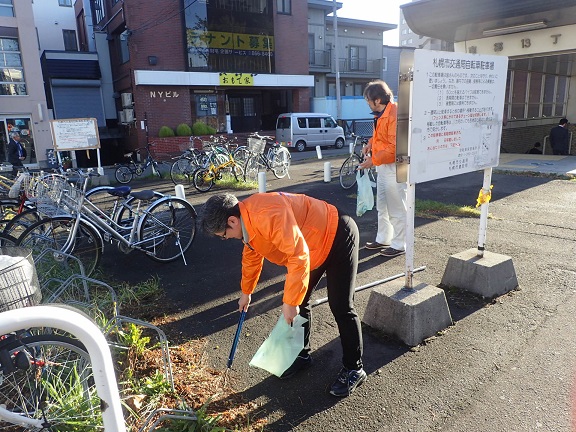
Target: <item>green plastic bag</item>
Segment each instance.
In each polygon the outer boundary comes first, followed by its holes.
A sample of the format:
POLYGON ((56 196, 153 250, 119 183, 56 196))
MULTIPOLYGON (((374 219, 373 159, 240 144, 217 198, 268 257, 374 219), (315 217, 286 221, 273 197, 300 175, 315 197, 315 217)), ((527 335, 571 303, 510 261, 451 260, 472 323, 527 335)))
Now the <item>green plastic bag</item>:
POLYGON ((356 213, 358 217, 362 216, 365 212, 373 209, 374 205, 374 195, 369 177, 366 170, 362 170, 358 169, 356 175, 357 183, 358 187, 357 200, 357 208, 356 213))
POLYGON ((292 327, 286 322, 282 314, 277 323, 267 339, 262 344, 250 362, 250 366, 258 367, 267 371, 279 377, 290 367, 304 346, 304 328, 301 326, 308 321, 298 314, 294 319, 292 327))

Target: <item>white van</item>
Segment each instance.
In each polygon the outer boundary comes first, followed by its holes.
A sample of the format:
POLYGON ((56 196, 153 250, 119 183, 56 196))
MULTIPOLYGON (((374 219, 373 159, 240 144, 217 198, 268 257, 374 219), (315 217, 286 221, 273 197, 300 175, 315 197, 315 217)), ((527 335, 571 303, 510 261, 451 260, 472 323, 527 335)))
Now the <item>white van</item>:
POLYGON ((301 153, 307 148, 313 148, 317 146, 334 146, 339 149, 343 147, 345 143, 345 138, 343 128, 337 125, 336 121, 329 114, 321 113, 285 113, 278 116, 276 127, 276 141, 282 145, 294 148, 301 153))

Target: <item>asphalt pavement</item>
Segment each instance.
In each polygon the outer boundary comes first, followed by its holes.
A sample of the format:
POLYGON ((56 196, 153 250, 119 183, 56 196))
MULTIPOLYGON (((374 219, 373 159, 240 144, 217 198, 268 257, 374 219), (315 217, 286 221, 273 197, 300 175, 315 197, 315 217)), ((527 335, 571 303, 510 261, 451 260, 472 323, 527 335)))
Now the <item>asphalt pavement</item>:
MULTIPOLYGON (((239 393, 258 404, 252 415, 268 417, 267 431, 478 431, 571 431, 576 349, 576 265, 574 261, 576 238, 576 182, 554 176, 536 176, 528 172, 566 175, 576 168, 576 157, 502 154, 500 166, 494 171, 486 247, 489 251, 512 257, 520 288, 493 300, 480 298, 451 289, 445 291, 454 324, 417 347, 409 347, 364 325, 364 362, 369 378, 352 396, 340 400, 326 393, 339 370, 341 354, 337 330, 327 304, 314 307, 312 325, 313 367, 284 382, 247 364, 280 316, 284 269, 266 262, 246 320, 230 376, 239 393)), ((164 328, 173 339, 206 338, 206 360, 215 368, 224 371, 238 320, 237 303, 239 292, 241 242, 207 238, 199 232, 187 255, 188 267, 181 262, 160 265, 135 252, 125 256, 108 245, 101 266, 117 279, 134 282, 157 276, 167 293, 167 304, 173 308, 173 323, 164 328)), ((439 285, 449 256, 477 246, 479 219, 442 217, 415 219, 415 267, 427 266, 414 276, 416 281, 439 285)), ((311 151, 305 159, 293 162, 290 179, 267 178, 267 189, 304 193, 329 201, 348 213, 355 215, 355 191, 341 189, 336 174, 347 153, 336 151, 319 161, 311 151), (324 162, 332 162, 332 180, 324 183, 324 162)), ((416 198, 474 206, 483 180, 482 171, 416 185, 416 198)), ((405 257, 387 259, 362 247, 357 282, 358 287, 405 272, 405 257)), ((355 218, 361 231, 361 244, 374 239, 376 228, 376 210, 355 218)), ((224 191, 217 186, 207 194, 187 190, 187 199, 199 210, 209 196, 224 191)), ((370 288, 357 292, 355 302, 361 318, 370 296, 370 288)), ((171 191, 174 187, 167 182, 144 183, 135 181, 132 186, 171 191)), ((327 296, 324 280, 311 301, 327 296)), ((256 191, 233 191, 240 199, 256 191)))

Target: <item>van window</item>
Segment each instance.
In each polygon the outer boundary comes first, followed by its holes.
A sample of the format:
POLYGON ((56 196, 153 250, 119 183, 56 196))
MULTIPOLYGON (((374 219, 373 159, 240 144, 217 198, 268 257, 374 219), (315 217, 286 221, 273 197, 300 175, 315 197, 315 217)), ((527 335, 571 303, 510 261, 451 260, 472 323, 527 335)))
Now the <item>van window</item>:
POLYGON ((314 118, 308 118, 308 122, 309 128, 321 128, 321 118, 317 117, 312 117, 314 118))
POLYGON ((324 117, 325 127, 333 128, 337 126, 335 122, 332 117, 326 117, 325 119, 324 117))
POLYGON ((290 129, 291 119, 290 117, 279 117, 277 121, 277 129, 290 129))
POLYGON ((297 118, 298 126, 301 129, 307 128, 306 118, 299 118, 301 117, 297 118))

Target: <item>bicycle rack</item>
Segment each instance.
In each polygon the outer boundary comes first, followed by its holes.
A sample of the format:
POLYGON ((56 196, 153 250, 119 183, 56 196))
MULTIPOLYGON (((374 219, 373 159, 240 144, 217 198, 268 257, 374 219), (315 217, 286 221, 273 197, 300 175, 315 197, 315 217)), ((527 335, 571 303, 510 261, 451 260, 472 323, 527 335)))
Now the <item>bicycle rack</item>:
MULTIPOLYGON (((162 354, 163 366, 165 379, 169 382, 172 391, 175 391, 174 380, 173 382, 172 366, 169 352, 168 341, 164 332, 159 328, 148 322, 124 316, 119 315, 115 317, 115 322, 117 329, 121 329, 123 323, 130 323, 154 330, 158 335, 158 337, 162 354)), ((110 334, 110 328, 107 333, 110 334)))
POLYGON ((138 432, 150 431, 151 432, 155 430, 162 422, 168 419, 180 420, 189 421, 197 421, 198 419, 194 412, 192 411, 181 410, 165 408, 159 408, 151 413, 146 420, 138 432), (155 422, 150 426, 148 425, 156 418, 155 422), (155 417, 159 415, 159 417, 155 417))

